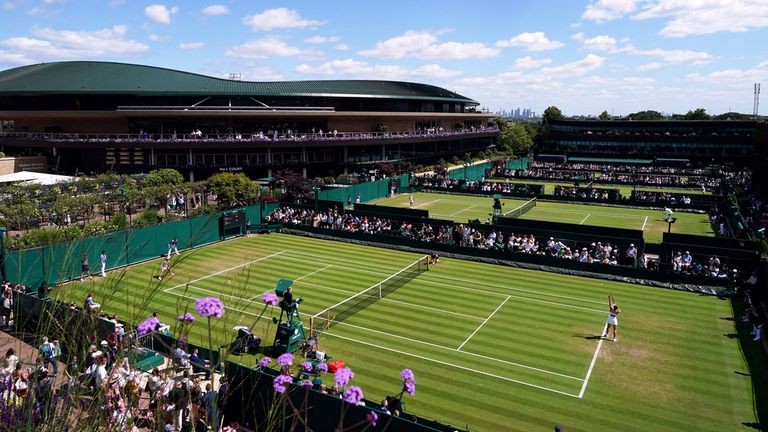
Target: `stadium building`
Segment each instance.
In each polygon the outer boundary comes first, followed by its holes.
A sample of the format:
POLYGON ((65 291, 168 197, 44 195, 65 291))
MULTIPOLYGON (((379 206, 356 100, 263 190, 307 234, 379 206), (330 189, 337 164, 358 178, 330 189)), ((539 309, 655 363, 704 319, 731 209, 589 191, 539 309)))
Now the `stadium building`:
POLYGON ((684 159, 706 163, 715 162, 745 162, 753 158, 756 152, 761 149, 760 142, 764 143, 768 137, 768 131, 765 124, 754 121, 634 121, 556 120, 550 122, 540 150, 542 154, 564 155, 568 157, 614 157, 654 160, 659 158, 684 159))
POLYGON ((63 173, 116 171, 121 172, 141 172, 164 167, 176 168, 195 179, 221 171, 243 171, 255 176, 269 175, 276 169, 290 168, 311 176, 342 173, 348 169, 380 161, 426 161, 492 147, 498 132, 489 113, 474 113, 478 102, 440 87, 408 82, 353 80, 266 82, 253 82, 217 78, 162 68, 121 63, 76 61, 29 65, 0 72, 0 147, 10 155, 45 155, 52 170, 63 173))

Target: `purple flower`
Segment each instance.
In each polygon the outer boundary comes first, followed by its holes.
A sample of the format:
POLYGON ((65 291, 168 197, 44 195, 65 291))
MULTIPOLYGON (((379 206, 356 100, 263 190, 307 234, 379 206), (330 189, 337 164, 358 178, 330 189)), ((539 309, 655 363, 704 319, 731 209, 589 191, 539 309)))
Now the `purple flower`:
POLYGON ((196 319, 191 313, 187 312, 186 313, 178 316, 177 320, 181 322, 194 322, 196 319))
POLYGON ((223 315, 224 311, 224 306, 220 299, 215 297, 206 297, 204 298, 195 300, 195 304, 197 312, 200 316, 208 318, 213 317, 219 318, 223 315))
POLYGON ((318 363, 316 366, 316 370, 319 372, 327 373, 328 371, 328 367, 326 363, 318 363))
POLYGON ((367 415, 367 420, 372 426, 376 426, 376 423, 378 419, 378 416, 376 412, 372 411, 370 411, 367 415))
POLYGON ((160 323, 159 319, 155 317, 149 317, 137 326, 137 333, 139 336, 143 336, 152 332, 156 330, 160 323))
POLYGON ((349 368, 345 367, 340 369, 334 374, 334 378, 335 384, 341 387, 346 387, 351 379, 354 378, 354 372, 349 368))
POLYGON ((259 362, 259 366, 265 368, 263 367, 268 367, 272 360, 270 357, 265 356, 261 358, 261 359, 259 362))
POLYGON ((270 292, 264 293, 264 294, 262 298, 263 302, 268 305, 273 306, 277 305, 279 301, 278 297, 274 293, 268 293, 270 292))
POLYGON ((302 363, 302 368, 307 372, 311 372, 313 369, 313 364, 308 361, 306 361, 302 363))
POLYGON ((288 353, 280 355, 277 360, 277 364, 282 367, 290 367, 292 364, 294 359, 294 355, 289 353, 288 353))
POLYGON ((274 390, 279 393, 284 393, 286 389, 286 386, 292 384, 293 380, 290 376, 284 375, 279 375, 273 379, 273 384, 274 390))
POLYGON ((354 386, 349 387, 344 393, 343 399, 347 402, 354 405, 359 405, 364 396, 362 391, 360 387, 354 386))
POLYGON ((313 383, 312 382, 307 380, 303 380, 301 384, 302 387, 307 388, 311 388, 313 387, 313 383))
POLYGON ((415 381, 415 377, 413 372, 409 369, 405 369, 401 371, 401 376, 403 381, 415 381))
POLYGON ((403 390, 412 396, 415 395, 416 387, 415 382, 413 381, 405 381, 403 385, 403 390))

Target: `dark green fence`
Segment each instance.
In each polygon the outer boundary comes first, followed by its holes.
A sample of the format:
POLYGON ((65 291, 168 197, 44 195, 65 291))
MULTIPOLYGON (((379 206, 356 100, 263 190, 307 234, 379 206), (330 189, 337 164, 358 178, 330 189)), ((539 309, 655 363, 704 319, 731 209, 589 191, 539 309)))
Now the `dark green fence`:
MULTIPOLYGON (((53 286, 61 282, 79 277, 81 273, 81 262, 84 254, 88 254, 91 272, 95 273, 100 270, 99 256, 103 250, 108 257, 106 269, 109 270, 135 263, 160 257, 168 251, 168 242, 174 237, 178 238, 179 250, 197 247, 222 240, 219 230, 221 212, 132 230, 125 230, 63 243, 6 253, 4 262, 7 279, 36 289, 42 285, 53 286)), ((246 215, 254 226, 262 223, 262 217, 277 207, 277 203, 245 207, 246 215)))
POLYGON ((482 180, 485 176, 486 170, 491 168, 491 162, 486 162, 465 167, 459 167, 449 170, 449 177, 452 179, 463 179, 471 181, 478 181, 482 180))
POLYGON ((349 198, 354 203, 359 194, 361 202, 366 202, 381 198, 388 196, 390 184, 394 181, 398 192, 405 190, 409 187, 409 182, 407 174, 396 177, 375 181, 350 185, 347 187, 341 187, 324 190, 319 192, 317 198, 320 200, 327 200, 340 202, 346 205, 349 198))

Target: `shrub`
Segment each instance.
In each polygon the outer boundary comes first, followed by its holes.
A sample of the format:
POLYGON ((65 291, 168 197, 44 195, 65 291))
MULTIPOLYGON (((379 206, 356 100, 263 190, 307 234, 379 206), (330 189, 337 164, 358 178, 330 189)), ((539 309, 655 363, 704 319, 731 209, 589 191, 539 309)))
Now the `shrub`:
POLYGON ((212 206, 208 205, 203 205, 199 207, 190 211, 189 213, 189 217, 194 217, 204 215, 208 215, 216 213, 216 208, 212 206))
POLYGON ((154 208, 146 208, 140 215, 136 220, 135 224, 139 226, 148 226, 157 224, 159 219, 159 214, 158 209, 154 208))
POLYGON ((112 224, 107 222, 99 221, 95 221, 85 226, 82 233, 86 236, 95 236, 104 234, 111 231, 115 230, 116 227, 112 224))
POLYGON ((114 225, 117 230, 120 230, 128 228, 129 224, 126 214, 122 213, 117 213, 112 217, 111 221, 112 225, 114 225))

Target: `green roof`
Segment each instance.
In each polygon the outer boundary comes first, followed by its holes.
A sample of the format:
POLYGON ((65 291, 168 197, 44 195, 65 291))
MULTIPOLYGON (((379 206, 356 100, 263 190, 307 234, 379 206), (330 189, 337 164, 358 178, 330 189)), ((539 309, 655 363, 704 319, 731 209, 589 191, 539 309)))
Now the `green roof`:
POLYGON ((261 82, 229 80, 164 68, 141 65, 107 62, 72 61, 36 64, 14 68, 0 72, 0 95, 93 94, 126 94, 146 96, 179 95, 204 96, 272 96, 305 97, 343 97, 426 100, 465 103, 474 105, 478 102, 440 87, 424 84, 408 82, 364 80, 317 80, 261 82))

